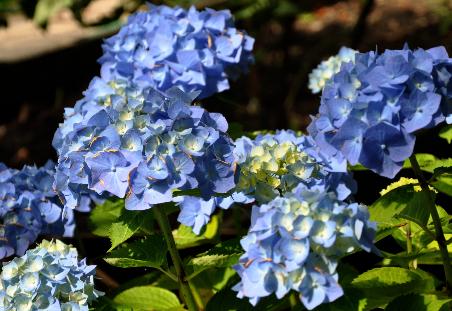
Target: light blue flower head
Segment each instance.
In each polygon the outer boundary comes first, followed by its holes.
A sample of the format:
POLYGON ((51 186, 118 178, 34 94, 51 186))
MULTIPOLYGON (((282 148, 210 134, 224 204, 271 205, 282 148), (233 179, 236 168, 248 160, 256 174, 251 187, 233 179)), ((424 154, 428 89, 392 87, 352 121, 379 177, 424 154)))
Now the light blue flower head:
POLYGON ((407 47, 401 50, 387 50, 380 54, 373 52, 355 54, 355 63, 345 63, 338 72, 330 79, 323 90, 319 112, 307 129, 324 152, 330 155, 342 153, 351 165, 359 163, 383 176, 392 178, 401 170, 403 163, 413 152, 416 132, 433 127, 446 120, 449 124, 452 110, 452 62, 444 47, 437 47, 427 50, 420 49, 412 50, 407 47))
POLYGON ((129 79, 136 83, 163 91, 175 86, 186 92, 199 91, 201 99, 230 88, 228 79, 235 79, 242 73, 248 71, 248 65, 253 62, 252 49, 255 41, 244 32, 235 28, 233 18, 229 10, 216 11, 211 9, 198 11, 193 7, 187 10, 179 7, 172 8, 164 5, 160 6, 149 5, 149 10, 145 12, 140 12, 130 16, 126 24, 120 28, 119 33, 105 40, 103 45, 104 55, 98 60, 102 65, 102 77, 108 80, 129 79))
POLYGON ((100 196, 112 195, 126 199, 126 208, 132 210, 150 209, 154 204, 170 202, 174 199, 173 195, 174 191, 199 189, 201 197, 208 199, 217 193, 226 193, 234 187, 234 167, 233 142, 226 133, 228 126, 227 122, 221 114, 208 112, 202 108, 191 104, 196 94, 186 93, 175 87, 163 94, 151 88, 143 88, 129 81, 106 81, 95 77, 85 94, 85 98, 78 102, 73 109, 68 109, 65 121, 56 132, 53 143, 58 152, 59 158, 55 186, 64 199, 66 207, 75 207, 80 204, 81 194, 93 192, 100 196))
POLYGON ((349 204, 337 199, 334 193, 310 189, 301 183, 294 191, 260 206, 253 206, 251 224, 248 234, 240 241, 245 252, 235 268, 242 280, 234 288, 240 298, 247 297, 254 306, 263 297, 274 294, 280 299, 292 290, 299 292, 301 301, 307 309, 311 310, 320 304, 333 301, 344 294, 339 284, 336 269, 339 258, 358 249, 371 250, 376 227, 374 223, 369 222, 369 215, 365 206, 354 203, 349 204))
POLYGON ((73 217, 73 211, 64 211, 60 201, 52 187, 54 181, 55 169, 55 164, 49 160, 43 167, 25 166, 20 170, 10 169, 0 162, 0 259, 16 254, 20 256, 23 255, 30 245, 36 240, 38 236, 48 234, 68 237, 73 236, 75 225, 73 217))
POLYGON ((58 240, 49 242, 45 240, 35 248, 29 250, 21 257, 16 257, 12 261, 4 263, 0 277, 0 310, 75 310, 88 311, 88 304, 103 294, 94 288, 95 266, 87 266, 85 260, 78 261, 76 249, 58 240))

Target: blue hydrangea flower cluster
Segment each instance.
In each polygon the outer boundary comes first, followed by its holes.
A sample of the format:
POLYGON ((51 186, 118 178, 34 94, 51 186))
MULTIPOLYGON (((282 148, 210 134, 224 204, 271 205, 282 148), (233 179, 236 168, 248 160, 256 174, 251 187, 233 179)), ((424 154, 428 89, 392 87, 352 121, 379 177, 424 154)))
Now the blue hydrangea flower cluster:
POLYGON ((311 137, 299 135, 290 130, 282 130, 273 134, 259 135, 253 140, 247 137, 238 138, 235 143, 234 155, 237 166, 235 174, 236 184, 232 194, 227 197, 215 197, 208 200, 192 197, 185 197, 179 204, 182 210, 179 218, 180 222, 193 228, 195 233, 199 233, 202 227, 208 222, 216 207, 227 209, 234 203, 248 204, 253 202, 266 203, 278 196, 291 191, 301 183, 308 187, 322 191, 334 191, 341 201, 345 199, 356 190, 356 184, 351 174, 347 173, 346 162, 343 157, 327 157, 317 148, 311 137))
POLYGON ((381 175, 392 178, 401 170, 404 161, 412 154, 415 141, 415 132, 432 127, 450 118, 452 110, 452 62, 443 46, 425 50, 421 49, 413 50, 406 47, 401 50, 387 50, 381 54, 373 52, 355 54, 355 63, 350 62, 342 65, 341 70, 330 79, 323 91, 318 116, 314 118, 308 129, 322 150, 332 156, 342 153, 352 165, 359 163, 381 175))
POLYGON ((260 206, 253 206, 251 224, 248 234, 240 242, 245 251, 235 268, 242 280, 233 289, 238 292, 238 298, 248 297, 252 304, 256 305, 260 298, 274 294, 280 299, 292 290, 299 292, 301 301, 307 309, 311 310, 320 304, 333 301, 343 295, 343 291, 338 282, 337 266, 339 258, 360 248, 370 252, 373 248, 372 243, 376 228, 374 223, 369 222, 369 215, 365 207, 356 203, 349 204, 337 199, 333 192, 324 192, 307 188, 302 183, 294 191, 260 206))
POLYGON ((216 193, 225 193, 234 187, 234 169, 233 142, 226 133, 228 125, 224 117, 217 113, 208 113, 205 109, 190 104, 196 94, 186 94, 176 87, 163 94, 151 88, 142 88, 130 81, 107 81, 95 77, 85 94, 85 98, 76 103, 75 108, 66 110, 66 119, 55 134, 53 145, 58 150, 59 160, 55 185, 57 190, 61 192, 67 206, 74 207, 80 203, 80 193, 93 191, 101 196, 112 195, 122 198, 126 197, 126 208, 132 210, 141 210, 150 208, 155 204, 173 201, 173 191, 182 190, 199 189, 203 198, 207 199, 216 193))
POLYGON ((0 259, 16 254, 23 255, 30 245, 36 240, 38 236, 46 234, 64 236, 73 236, 75 226, 72 210, 64 212, 61 203, 52 187, 54 181, 55 169, 55 164, 50 161, 44 166, 39 168, 32 166, 26 166, 21 170, 10 169, 0 162, 0 259))
POLYGON ((327 60, 321 62, 309 75, 309 82, 308 86, 312 93, 315 94, 320 93, 323 89, 328 81, 333 75, 340 71, 342 63, 354 62, 354 58, 357 51, 350 48, 345 47, 341 47, 337 55, 329 57, 327 60))
POLYGON ((140 12, 130 16, 127 23, 121 27, 119 33, 105 40, 103 45, 104 55, 100 58, 102 77, 107 80, 129 79, 136 83, 164 91, 176 85, 185 92, 200 91, 200 98, 204 98, 216 93, 229 89, 229 78, 234 79, 247 70, 249 64, 253 62, 252 49, 255 41, 244 32, 235 28, 233 18, 229 10, 216 11, 211 9, 199 11, 192 7, 188 10, 178 7, 157 6, 149 5, 149 12, 140 12))
POLYGON ((45 240, 35 248, 27 251, 24 256, 15 258, 11 261, 4 264, 0 277, 0 310, 51 310, 55 311, 66 310, 89 311, 88 304, 103 294, 94 288, 95 265, 87 265, 85 260, 78 261, 76 249, 57 240, 50 242, 45 240))

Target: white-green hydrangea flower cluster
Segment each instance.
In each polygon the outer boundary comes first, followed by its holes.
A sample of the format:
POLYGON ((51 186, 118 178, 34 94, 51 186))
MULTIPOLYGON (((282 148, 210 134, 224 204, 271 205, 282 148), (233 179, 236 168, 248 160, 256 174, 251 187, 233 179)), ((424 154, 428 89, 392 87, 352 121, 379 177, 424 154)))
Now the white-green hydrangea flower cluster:
POLYGON ((27 251, 24 256, 15 258, 11 261, 4 264, 0 277, 0 310, 4 311, 35 310, 42 310, 89 311, 88 304, 103 294, 94 288, 95 265, 86 265, 85 259, 79 261, 76 249, 58 240, 54 241, 48 241, 44 241, 35 248, 27 251))
POLYGON ((309 157, 306 153, 299 151, 296 145, 289 141, 279 144, 274 141, 266 141, 260 145, 253 146, 248 157, 245 162, 241 164, 239 181, 237 188, 241 190, 250 189, 255 189, 264 190, 263 187, 268 187, 272 198, 279 193, 272 193, 278 188, 283 194, 295 187, 299 182, 317 174, 320 168, 313 158, 309 157))
POLYGON ((340 71, 342 63, 354 62, 356 51, 352 49, 346 47, 342 47, 337 55, 329 57, 328 59, 320 63, 309 75, 309 82, 308 86, 313 94, 320 93, 323 89, 328 81, 332 76, 340 71))
POLYGON ((308 136, 297 136, 293 131, 278 131, 273 135, 269 134, 261 135, 252 140, 244 136, 236 141, 235 155, 238 162, 236 176, 238 180, 235 191, 248 199, 247 204, 255 199, 259 203, 266 203, 277 197, 291 191, 301 183, 312 189, 320 189, 324 191, 334 191, 340 200, 347 198, 355 189, 355 183, 351 176, 346 172, 345 162, 339 159, 325 158, 316 148, 308 136))

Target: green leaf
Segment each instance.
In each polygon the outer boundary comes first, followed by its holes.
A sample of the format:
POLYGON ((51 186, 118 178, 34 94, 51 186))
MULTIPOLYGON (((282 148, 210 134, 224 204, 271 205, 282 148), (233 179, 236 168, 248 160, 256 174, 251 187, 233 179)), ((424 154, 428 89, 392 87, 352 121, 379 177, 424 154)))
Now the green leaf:
POLYGON ((123 268, 138 267, 151 267, 158 268, 166 261, 167 246, 162 236, 152 235, 142 239, 131 243, 123 247, 117 249, 108 254, 104 259, 108 263, 111 265, 123 268))
MULTIPOLYGON (((443 167, 448 167, 452 166, 452 158, 443 159, 439 159, 433 155, 429 154, 421 153, 415 155, 416 159, 418 162, 422 170, 431 173, 433 173, 436 168, 443 167)), ((408 158, 404 163, 403 168, 411 168, 411 164, 408 158)))
POLYGON ((34 22, 41 26, 45 26, 50 18, 51 17, 62 9, 72 7, 74 0, 39 0, 36 5, 34 14, 33 18, 34 22))
MULTIPOLYGON (((180 196, 191 196, 200 197, 201 195, 200 189, 191 189, 187 190, 176 190, 173 192, 173 196, 175 197, 180 196)), ((176 210, 180 210, 180 208, 174 204, 173 205, 178 209, 176 210)))
MULTIPOLYGON (((418 265, 442 265, 443 263, 441 255, 437 250, 428 249, 424 249, 416 253, 408 254, 406 252, 402 252, 397 254, 386 254, 385 256, 386 258, 382 261, 383 265, 402 265, 407 266, 410 261, 416 260, 418 265)), ((452 252, 449 252, 449 256, 452 257, 452 252)))
POLYGON ((205 269, 213 267, 228 267, 233 265, 237 263, 239 258, 243 254, 243 250, 240 245, 239 239, 233 239, 216 245, 211 249, 204 253, 198 255, 190 260, 189 265, 195 266, 195 269, 205 269))
POLYGON ((447 304, 452 301, 452 298, 442 297, 432 294, 411 294, 398 297, 389 303, 385 310, 388 311, 397 311, 401 310, 406 311, 433 311, 448 310, 447 304))
POLYGON ((447 174, 452 174, 452 167, 439 167, 434 169, 433 174, 431 178, 432 179, 434 179, 438 177, 439 176, 447 174))
POLYGON ((216 292, 224 288, 232 278, 236 275, 236 271, 230 267, 224 268, 217 268, 209 269, 205 270, 199 274, 190 281, 197 287, 195 288, 200 288, 210 290, 216 292))
POLYGON ((352 281, 352 287, 363 292, 366 298, 368 298, 366 309, 370 309, 383 306, 396 297, 400 295, 412 293, 422 293, 426 291, 433 291, 435 288, 435 279, 427 273, 419 269, 417 270, 412 270, 396 267, 384 267, 370 270, 360 275, 352 281))
POLYGON ((405 209, 412 198, 414 193, 413 186, 411 185, 407 185, 395 189, 382 196, 369 207, 370 220, 377 222, 379 229, 386 229, 392 227, 397 226, 406 221, 402 221, 394 216, 401 212, 405 209))
POLYGON ((206 307, 206 311, 231 311, 235 310, 246 311, 253 311, 257 310, 261 311, 280 310, 286 310, 280 307, 285 304, 285 300, 278 300, 275 295, 268 296, 261 299, 257 305, 253 307, 246 298, 242 299, 237 298, 237 292, 233 291, 229 288, 226 288, 216 293, 209 301, 206 307), (276 308, 278 306, 281 308, 276 308))
POLYGON ((447 125, 440 129, 439 136, 444 139, 450 144, 452 141, 452 125, 447 125))
POLYGON ((229 123, 228 132, 229 136, 234 140, 241 137, 245 135, 243 128, 243 126, 241 123, 231 122, 229 123))
POLYGON ((214 239, 218 235, 219 222, 219 218, 215 214, 200 235, 193 234, 192 228, 184 225, 180 225, 177 229, 172 231, 175 242, 178 249, 183 249, 192 247, 207 243, 214 239))
POLYGON ((150 286, 138 286, 126 290, 115 296, 113 300, 117 305, 126 307, 135 311, 147 311, 151 310, 156 311, 167 311, 184 310, 178 298, 175 294, 168 290, 161 288, 150 286))
POLYGON ((89 216, 89 225, 93 234, 103 237, 108 237, 110 234, 110 230, 111 224, 117 221, 121 214, 124 208, 124 200, 118 199, 117 200, 107 199, 103 204, 95 206, 95 208, 91 212, 89 216))
MULTIPOLYGON (((452 158, 443 159, 439 159, 433 155, 424 153, 415 154, 417 160, 422 170, 431 173, 437 168, 442 167, 448 167, 452 166, 452 158)), ((349 166, 349 169, 353 171, 363 171, 368 169, 362 165, 358 163, 358 164, 353 166, 349 166)), ((408 158, 403 165, 403 169, 411 169, 411 164, 408 158)))
POLYGON ((367 299, 364 296, 359 290, 353 289, 349 289, 345 288, 344 291, 344 295, 340 298, 330 303, 322 304, 314 310, 319 311, 364 311, 367 303, 367 299))
POLYGON ((117 222, 112 223, 110 229, 109 236, 112 244, 110 249, 108 250, 109 252, 128 239, 142 227, 151 222, 153 218, 151 210, 141 211, 129 211, 124 209, 123 213, 122 213, 117 222))
POLYGON ((243 250, 240 245, 239 239, 234 239, 216 245, 216 246, 204 253, 198 255, 190 260, 187 265, 188 271, 187 270, 189 280, 205 270, 213 268, 223 268, 230 267, 237 263, 240 257, 243 253, 243 250))
POLYGON ((150 285, 158 287, 167 289, 173 291, 179 290, 179 286, 178 282, 171 278, 167 275, 165 274, 161 274, 158 278, 151 283, 146 284, 146 285, 150 285))
POLYGON ((443 175, 436 178, 436 181, 432 182, 431 185, 436 189, 441 192, 447 195, 452 196, 452 175, 446 174, 448 175, 443 175))
MULTIPOLYGON (((112 290, 111 294, 113 298, 116 294, 117 294, 131 288, 139 286, 146 286, 151 285, 155 286, 154 282, 160 278, 163 275, 160 271, 156 270, 152 270, 151 272, 129 279, 123 282, 121 282, 120 286, 116 289, 112 290)), ((165 287, 163 286, 157 286, 158 287, 165 287)))
POLYGON ((214 267, 226 267, 237 263, 241 253, 227 254, 206 254, 193 258, 190 262, 191 265, 196 267, 199 269, 206 269, 214 267))
POLYGON ((339 275, 340 280, 340 284, 343 286, 349 285, 359 274, 358 270, 352 265, 346 262, 341 261, 337 268, 337 271, 339 275))
POLYGON ((393 296, 394 294, 399 295, 403 293, 417 292, 429 289, 434 290, 434 278, 427 273, 419 269, 413 270, 397 267, 384 267, 380 268, 376 268, 365 272, 361 274, 351 282, 353 287, 371 293, 371 296, 379 295, 380 296, 393 296), (394 291, 398 291, 395 294, 394 291))
MULTIPOLYGON (((425 231, 425 225, 422 229, 417 223, 411 222, 411 232, 413 251, 415 253, 425 252, 429 244, 434 240, 434 236, 432 234, 425 231)), ((438 212, 443 228, 443 230, 446 235, 452 232, 452 226, 449 228, 449 223, 451 216, 441 207, 437 205, 436 208, 438 212)), ((406 245, 406 236, 407 238, 406 226, 401 226, 397 230, 392 231, 392 236, 401 247, 405 249, 406 245)), ((431 232, 434 232, 434 228, 433 221, 430 214, 427 227, 431 232)))
POLYGON ((412 221, 418 224, 419 226, 424 227, 428 224, 428 222, 430 215, 429 208, 430 200, 429 195, 423 191, 418 192, 414 191, 412 194, 411 198, 408 202, 407 206, 399 213, 395 216, 412 221))
POLYGON ((359 163, 355 165, 351 165, 349 166, 349 170, 354 171, 363 171, 370 170, 359 163))
POLYGON ((106 296, 102 296, 97 299, 93 301, 90 305, 90 310, 102 311, 106 311, 117 310, 114 302, 107 297, 106 296))
POLYGON ((375 243, 385 238, 386 237, 391 235, 395 233, 400 227, 398 226, 394 226, 392 227, 383 227, 382 229, 380 226, 377 230, 376 237, 375 235, 374 241, 375 243))

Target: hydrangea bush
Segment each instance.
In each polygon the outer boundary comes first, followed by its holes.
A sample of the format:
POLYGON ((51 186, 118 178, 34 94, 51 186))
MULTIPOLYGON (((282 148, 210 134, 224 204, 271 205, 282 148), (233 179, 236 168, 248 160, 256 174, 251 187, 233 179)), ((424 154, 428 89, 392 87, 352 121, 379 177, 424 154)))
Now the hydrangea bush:
MULTIPOLYGON (((52 142, 59 160, 41 168, 27 167, 17 171, 0 164, 0 257, 19 255, 3 266, 0 283, 0 310, 86 310, 90 308, 102 310, 304 310, 444 310, 451 301, 452 271, 449 249, 451 217, 443 205, 452 195, 452 159, 440 159, 430 154, 415 154, 416 135, 452 122, 452 62, 444 47, 360 52, 345 47, 313 70, 308 87, 315 93, 322 92, 319 109, 305 133, 287 130, 234 133, 235 141, 229 136, 228 122, 222 114, 207 111, 198 100, 230 88, 229 83, 252 64, 253 38, 235 28, 231 12, 148 5, 148 11, 132 14, 117 34, 105 40, 99 77, 93 78, 82 99, 67 109, 52 142), (110 240, 111 247, 103 258, 87 258, 90 263, 113 266, 107 270, 132 268, 136 277, 120 284, 99 270, 98 282, 108 290, 105 296, 94 288, 95 267, 77 259, 77 250, 59 241, 42 243, 27 251, 40 235, 72 235, 75 227, 74 211, 88 211, 91 233, 110 240), (385 189, 371 189, 355 180, 355 176, 372 177, 373 172, 393 180, 385 189), (382 195, 368 206, 359 201, 360 193, 374 191, 382 195)), ((451 142, 451 125, 441 128, 440 135, 451 142)))

